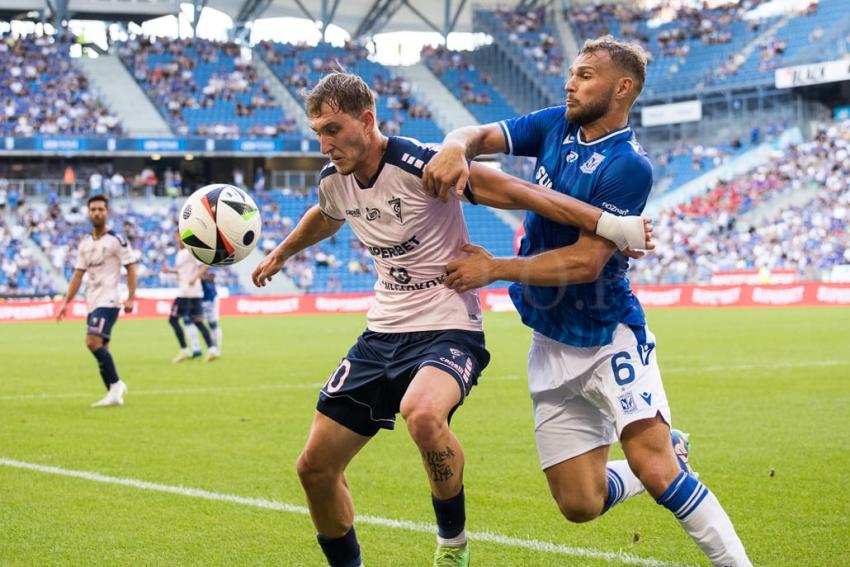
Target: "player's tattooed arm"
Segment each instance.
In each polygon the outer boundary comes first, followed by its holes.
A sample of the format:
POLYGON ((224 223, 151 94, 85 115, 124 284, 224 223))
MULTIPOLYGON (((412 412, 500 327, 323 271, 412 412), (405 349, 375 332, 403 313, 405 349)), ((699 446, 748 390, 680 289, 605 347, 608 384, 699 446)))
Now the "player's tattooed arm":
POLYGON ((538 286, 561 286, 594 282, 598 279, 605 265, 616 249, 610 241, 584 231, 577 242, 571 245, 527 257, 498 258, 492 255, 486 249, 473 245, 467 245, 462 249, 469 254, 467 257, 450 262, 447 267, 447 276, 444 284, 455 291, 462 292, 482 287, 499 280, 522 283, 538 286))
POLYGON ((631 257, 638 257, 642 255, 638 250, 653 250, 652 234, 653 228, 650 219, 636 216, 621 217, 610 214, 597 207, 551 189, 530 183, 477 163, 471 164, 469 185, 477 203, 501 209, 519 209, 532 211, 558 223, 570 225, 591 233, 597 234, 613 242, 618 248, 631 257))
POLYGON ((257 266, 252 275, 253 284, 258 287, 264 287, 268 281, 281 270, 288 259, 299 252, 335 234, 344 225, 344 221, 334 219, 325 214, 317 204, 307 211, 291 233, 257 266))

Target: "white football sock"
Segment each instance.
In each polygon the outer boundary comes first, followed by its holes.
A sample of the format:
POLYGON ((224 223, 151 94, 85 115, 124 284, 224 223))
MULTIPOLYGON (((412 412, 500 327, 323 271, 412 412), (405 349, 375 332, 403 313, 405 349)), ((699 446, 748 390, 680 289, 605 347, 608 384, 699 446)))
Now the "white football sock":
POLYGON ((638 495, 644 492, 645 488, 633 472, 625 460, 609 461, 607 465, 608 497, 606 498, 605 511, 617 504, 621 503, 630 498, 638 495))
POLYGON ((676 517, 682 527, 704 552, 714 566, 723 567, 751 567, 752 565, 730 519, 713 493, 694 477, 682 472, 656 501, 670 510, 676 517))
POLYGON ((201 348, 199 337, 199 332, 196 326, 192 323, 184 323, 184 325, 187 337, 188 337, 190 346, 193 353, 200 352, 201 348))

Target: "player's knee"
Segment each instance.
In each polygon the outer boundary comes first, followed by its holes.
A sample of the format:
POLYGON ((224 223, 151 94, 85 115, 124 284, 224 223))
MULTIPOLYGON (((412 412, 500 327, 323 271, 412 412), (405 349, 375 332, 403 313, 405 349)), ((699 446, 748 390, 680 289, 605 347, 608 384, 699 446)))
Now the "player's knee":
POLYGON ((604 506, 604 502, 596 502, 589 499, 581 499, 568 497, 557 498, 557 502, 560 512, 569 522, 576 523, 583 523, 588 522, 598 517, 602 512, 604 506))
POLYGON ((338 473, 324 463, 311 451, 305 449, 299 456, 296 462, 296 470, 299 478, 303 486, 307 487, 318 486, 325 486, 333 482, 338 473))
POLYGON ((409 409, 403 413, 409 433, 414 441, 419 446, 429 446, 435 442, 443 433, 443 429, 446 425, 444 420, 439 417, 428 404, 423 404, 409 409))
POLYGON ((87 335, 85 342, 88 349, 92 352, 96 351, 103 346, 103 341, 101 337, 93 335, 87 335))
POLYGON ((677 467, 667 464, 663 459, 657 459, 648 463, 643 463, 634 468, 635 473, 649 494, 656 498, 660 497, 664 493, 671 483, 678 475, 680 471, 677 467))

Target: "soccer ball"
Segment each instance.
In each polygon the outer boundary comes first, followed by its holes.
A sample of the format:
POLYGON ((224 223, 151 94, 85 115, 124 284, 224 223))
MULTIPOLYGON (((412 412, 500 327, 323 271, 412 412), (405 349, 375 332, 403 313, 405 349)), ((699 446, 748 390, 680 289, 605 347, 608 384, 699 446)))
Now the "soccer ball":
POLYGON ((261 220, 258 208, 252 198, 244 191, 234 186, 226 184, 212 184, 199 189, 189 196, 180 210, 178 223, 180 238, 188 250, 200 261, 211 266, 229 265, 241 261, 251 253, 258 243, 261 233, 261 220))

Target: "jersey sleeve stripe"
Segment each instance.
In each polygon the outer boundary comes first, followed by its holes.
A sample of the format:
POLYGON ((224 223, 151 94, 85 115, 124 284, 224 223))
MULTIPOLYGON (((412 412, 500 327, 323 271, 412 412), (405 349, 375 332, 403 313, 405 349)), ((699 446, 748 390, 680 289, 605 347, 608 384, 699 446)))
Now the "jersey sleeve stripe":
POLYGON ((345 219, 339 219, 329 214, 322 209, 320 208, 321 213, 325 215, 327 217, 335 221, 340 222, 345 222, 345 219))
POLYGON ((499 124, 505 138, 507 149, 507 154, 512 155, 513 153, 513 144, 511 136, 505 121, 500 121, 499 124))

